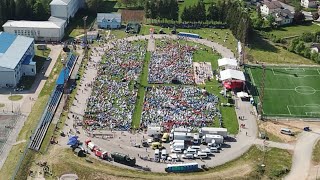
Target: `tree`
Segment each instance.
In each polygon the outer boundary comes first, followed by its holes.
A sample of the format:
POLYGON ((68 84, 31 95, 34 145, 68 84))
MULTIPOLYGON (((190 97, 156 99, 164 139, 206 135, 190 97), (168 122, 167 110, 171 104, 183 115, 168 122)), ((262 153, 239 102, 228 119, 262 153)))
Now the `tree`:
POLYGON ((303 56, 309 59, 310 59, 311 53, 311 52, 310 48, 305 48, 303 56))
POLYGON ((179 17, 179 6, 177 0, 170 0, 170 7, 169 5, 170 9, 170 18, 168 19, 175 21, 177 21, 179 17))
POLYGON ((301 55, 302 53, 305 49, 306 48, 304 43, 305 42, 301 41, 296 45, 294 52, 295 50, 296 53, 301 55))
POLYGON ((184 8, 181 15, 181 19, 183 22, 187 22, 189 20, 188 17, 188 11, 187 7, 184 7, 184 8))
POLYGON ((269 15, 266 17, 269 27, 273 28, 275 23, 275 19, 274 16, 270 15, 269 15))
POLYGON ((317 62, 319 54, 320 53, 315 52, 312 52, 310 56, 310 59, 316 62, 317 62))
POLYGON ((199 0, 196 6, 195 7, 197 14, 197 21, 204 22, 206 21, 206 10, 203 0, 199 0))
POLYGON ((209 6, 208 11, 207 20, 212 21, 219 21, 218 15, 219 11, 219 10, 215 4, 213 3, 209 6))
POLYGON ((318 12, 313 12, 312 15, 313 20, 317 20, 319 17, 319 16, 318 12))
POLYGON ((144 7, 145 15, 146 20, 147 19, 151 18, 151 1, 147 0, 145 4, 145 9, 144 7))
POLYGON ((36 20, 40 20, 44 19, 47 15, 44 13, 46 12, 45 7, 42 2, 43 1, 38 1, 34 4, 33 9, 33 13, 35 21, 36 20))
POLYGON ((16 14, 15 16, 19 19, 25 19, 25 17, 29 17, 28 14, 28 9, 29 9, 26 1, 24 0, 16 0, 16 11, 15 9, 16 14))
POLYGON ((101 5, 105 2, 102 0, 86 0, 86 2, 88 9, 95 13, 99 12, 99 9, 103 6, 101 5))
POLYGON ((299 40, 300 39, 296 38, 292 40, 290 44, 288 49, 290 52, 294 52, 295 50, 295 48, 299 42, 299 40))
POLYGON ((294 23, 299 24, 301 24, 305 19, 305 15, 300 11, 296 11, 294 14, 294 20, 293 18, 294 23))

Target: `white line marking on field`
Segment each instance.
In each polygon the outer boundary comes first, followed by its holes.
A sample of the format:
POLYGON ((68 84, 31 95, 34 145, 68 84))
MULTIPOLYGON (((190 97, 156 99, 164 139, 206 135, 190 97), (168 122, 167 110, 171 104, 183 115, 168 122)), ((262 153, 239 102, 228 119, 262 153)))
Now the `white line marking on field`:
POLYGON ((318 74, 320 75, 319 69, 317 69, 318 74))
POLYGON ((287 104, 287 108, 290 115, 292 115, 292 114, 288 105, 287 104))
POLYGON ((251 78, 252 78, 253 85, 256 86, 253 75, 252 74, 250 67, 249 69, 251 78))

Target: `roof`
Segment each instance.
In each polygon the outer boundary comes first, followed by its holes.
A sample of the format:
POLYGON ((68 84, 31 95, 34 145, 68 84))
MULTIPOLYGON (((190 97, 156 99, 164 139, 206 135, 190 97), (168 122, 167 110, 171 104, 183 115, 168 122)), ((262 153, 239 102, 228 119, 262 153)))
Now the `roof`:
POLYGON ((275 9, 283 7, 282 6, 279 1, 271 1, 265 0, 264 3, 269 9, 275 9))
POLYGON ((243 72, 241 71, 234 70, 230 69, 226 69, 228 70, 220 71, 221 80, 224 81, 222 80, 235 79, 245 81, 245 77, 243 72))
POLYGON ((26 52, 32 43, 33 43, 34 39, 32 38, 22 36, 18 36, 13 34, 11 34, 4 32, 0 32, 0 41, 2 42, 1 39, 3 38, 8 41, 4 43, 0 43, 0 49, 2 49, 2 53, 0 53, 0 67, 11 69, 14 69, 23 57, 26 52), (9 42, 8 38, 12 39, 9 42), (5 48, 2 47, 5 46, 5 48), (15 37, 14 39, 12 38, 15 37))
POLYGON ((66 20, 64 19, 52 16, 49 16, 51 17, 47 20, 51 22, 52 22, 57 25, 57 26, 62 27, 66 24, 66 20))
POLYGON ((238 63, 236 59, 227 58, 223 58, 218 60, 218 64, 219 68, 221 66, 236 66, 234 67, 238 66, 238 63))
POLYGON ((0 31, 0 53, 5 53, 7 50, 9 48, 16 38, 16 36, 12 34, 2 32, 2 34, 0 31))
POLYGON ((50 4, 51 5, 68 5, 69 4, 71 0, 52 0, 50 4))
POLYGON ((12 27, 29 28, 62 28, 63 26, 64 25, 60 22, 52 21, 29 21, 21 20, 19 21, 9 20, 1 27, 12 27))
POLYGON ((284 19, 293 19, 294 17, 294 15, 289 11, 291 10, 285 9, 279 9, 281 10, 276 10, 270 15, 274 16, 276 21, 280 21, 284 19))
POLYGON ((311 48, 317 48, 319 51, 320 47, 320 44, 318 43, 312 43, 311 48))
POLYGON ((97 22, 99 23, 103 21, 103 19, 110 20, 114 20, 112 19, 117 20, 115 21, 121 23, 121 14, 119 13, 97 13, 97 22))

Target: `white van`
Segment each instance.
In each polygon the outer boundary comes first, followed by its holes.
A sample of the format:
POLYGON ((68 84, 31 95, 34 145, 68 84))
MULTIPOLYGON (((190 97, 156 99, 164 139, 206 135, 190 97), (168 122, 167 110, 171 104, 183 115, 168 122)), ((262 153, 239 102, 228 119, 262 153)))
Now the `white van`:
POLYGON ((292 136, 294 135, 292 131, 290 129, 286 128, 281 128, 280 132, 283 134, 284 134, 292 136))
POLYGON ((192 146, 188 148, 194 149, 198 151, 202 150, 201 149, 200 146, 192 146))
POLYGON ((199 151, 195 156, 196 158, 203 159, 208 157, 207 154, 208 153, 201 152, 199 151))
POLYGON ((162 149, 161 154, 161 159, 166 159, 168 154, 167 153, 166 149, 162 149))
POLYGON ((184 154, 197 154, 197 150, 195 149, 188 148, 188 149, 184 151, 184 154))
POLYGON ((160 150, 159 149, 155 149, 155 158, 160 158, 160 150))

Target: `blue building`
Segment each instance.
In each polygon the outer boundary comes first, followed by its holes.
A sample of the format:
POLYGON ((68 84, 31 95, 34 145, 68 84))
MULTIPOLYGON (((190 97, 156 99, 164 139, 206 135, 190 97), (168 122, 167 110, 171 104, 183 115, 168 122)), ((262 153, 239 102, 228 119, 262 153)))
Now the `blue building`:
POLYGON ((117 29, 121 27, 121 14, 117 13, 98 13, 97 15, 97 19, 98 27, 100 28, 113 29, 117 29))
POLYGON ((0 87, 16 87, 20 80, 22 76, 36 76, 36 63, 32 61, 35 54, 34 45, 34 39, 29 37, 19 36, 12 34, 4 32, 0 32, 0 87))

